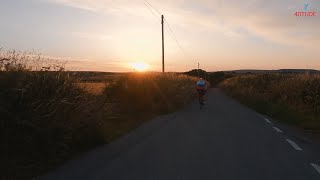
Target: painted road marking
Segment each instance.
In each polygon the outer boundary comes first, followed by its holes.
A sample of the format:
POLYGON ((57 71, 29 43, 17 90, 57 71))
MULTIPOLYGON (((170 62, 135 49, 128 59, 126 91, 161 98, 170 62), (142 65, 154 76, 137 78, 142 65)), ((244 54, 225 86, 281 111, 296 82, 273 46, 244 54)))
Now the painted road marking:
POLYGON ((283 131, 276 127, 273 127, 277 132, 282 133, 283 133, 283 131))
POLYGON ((287 142, 291 145, 297 150, 301 151, 303 149, 299 147, 296 143, 289 139, 286 139, 287 142))
POLYGON ((264 118, 267 123, 271 123, 271 121, 269 119, 265 118, 264 118))
POLYGON ((320 172, 320 166, 316 164, 312 163, 309 164, 312 166, 319 174, 320 172))

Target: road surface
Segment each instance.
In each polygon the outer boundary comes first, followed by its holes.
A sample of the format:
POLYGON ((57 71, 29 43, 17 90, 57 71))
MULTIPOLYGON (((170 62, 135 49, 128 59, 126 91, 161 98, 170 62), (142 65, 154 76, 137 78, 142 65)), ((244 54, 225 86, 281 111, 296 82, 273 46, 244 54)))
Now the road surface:
POLYGON ((109 145, 99 148, 76 160, 71 161, 64 166, 40 179, 64 179, 69 180, 76 179, 105 180, 177 180, 192 179, 196 180, 211 179, 235 179, 239 180, 258 179, 283 180, 287 179, 294 180, 305 180, 320 179, 320 166, 313 151, 306 144, 292 136, 274 121, 255 112, 226 96, 217 89, 212 89, 208 95, 208 104, 201 110, 196 102, 177 112, 151 121, 130 134, 109 145))

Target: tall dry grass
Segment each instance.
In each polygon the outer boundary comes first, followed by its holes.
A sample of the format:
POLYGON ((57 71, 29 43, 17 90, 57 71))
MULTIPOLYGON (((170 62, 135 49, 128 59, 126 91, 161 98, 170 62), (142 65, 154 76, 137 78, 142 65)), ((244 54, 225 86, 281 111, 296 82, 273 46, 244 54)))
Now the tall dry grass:
POLYGON ((1 53, 0 62, 2 68, 0 74, 0 106, 1 120, 0 133, 1 153, 3 156, 0 166, 1 177, 11 179, 25 179, 44 172, 69 158, 73 154, 83 151, 100 143, 103 143, 103 139, 100 134, 99 127, 100 119, 96 118, 105 104, 104 100, 99 99, 85 92, 75 84, 80 80, 63 71, 63 66, 58 64, 47 64, 47 66, 42 62, 38 63, 41 64, 40 71, 31 71, 37 64, 28 62, 32 61, 37 62, 37 60, 42 61, 38 56, 25 55, 25 54, 20 55, 15 52, 1 53))
POLYGON ((262 75, 245 75, 239 76, 225 80, 220 86, 229 94, 245 102, 255 102, 255 104, 259 103, 278 105, 270 115, 277 116, 277 113, 283 113, 280 111, 285 111, 293 116, 300 116, 295 123, 298 124, 303 124, 307 128, 311 128, 320 129, 319 115, 320 111, 320 75, 310 74, 266 74, 262 75), (307 125, 309 121, 311 124, 307 125))
POLYGON ((197 79, 185 75, 171 74, 149 73, 138 74, 133 73, 121 77, 116 81, 112 83, 106 88, 105 93, 115 102, 119 102, 123 111, 134 113, 147 112, 154 113, 158 113, 169 112, 174 110, 178 107, 180 107, 190 101, 190 98, 185 97, 195 97, 196 93, 194 90, 197 79))
POLYGON ((109 99, 119 113, 113 115, 113 120, 109 120, 103 127, 105 130, 105 136, 107 141, 111 141, 137 127, 142 123, 158 115, 172 112, 182 107, 186 104, 193 100, 196 95, 195 87, 196 79, 188 76, 175 74, 147 73, 131 73, 129 74, 125 74, 118 76, 112 81, 110 81, 103 94, 109 99))
MULTIPOLYGON (((103 91, 96 94, 88 92, 93 88, 81 87, 81 77, 74 72, 70 73, 64 71, 63 65, 56 62, 46 60, 36 55, 24 54, 13 52, 0 53, 0 111, 1 115, 0 138, 1 153, 0 172, 0 179, 29 179, 37 175, 42 174, 66 161, 75 155, 88 150, 101 144, 107 143, 135 128, 145 121, 157 115, 174 111, 192 100, 195 94, 194 86, 196 79, 184 75, 148 73, 124 74, 110 76, 100 81, 108 84, 103 91)), ((94 82, 99 82, 96 78, 94 82)))

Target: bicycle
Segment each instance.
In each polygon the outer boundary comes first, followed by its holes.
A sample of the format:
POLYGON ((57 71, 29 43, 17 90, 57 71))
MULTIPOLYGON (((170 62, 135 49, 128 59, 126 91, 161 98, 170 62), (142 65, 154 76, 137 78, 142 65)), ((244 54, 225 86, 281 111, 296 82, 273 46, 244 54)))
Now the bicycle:
POLYGON ((203 108, 204 104, 204 97, 205 93, 203 92, 199 92, 199 97, 198 101, 199 99, 200 110, 203 108))

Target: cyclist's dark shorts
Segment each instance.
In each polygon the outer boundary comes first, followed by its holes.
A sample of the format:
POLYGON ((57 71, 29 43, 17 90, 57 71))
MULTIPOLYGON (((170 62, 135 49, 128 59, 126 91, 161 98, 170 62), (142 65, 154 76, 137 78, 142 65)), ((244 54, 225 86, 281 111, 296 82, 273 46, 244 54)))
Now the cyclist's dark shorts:
POLYGON ((199 95, 205 95, 206 91, 207 90, 203 90, 199 89, 198 91, 199 95))

